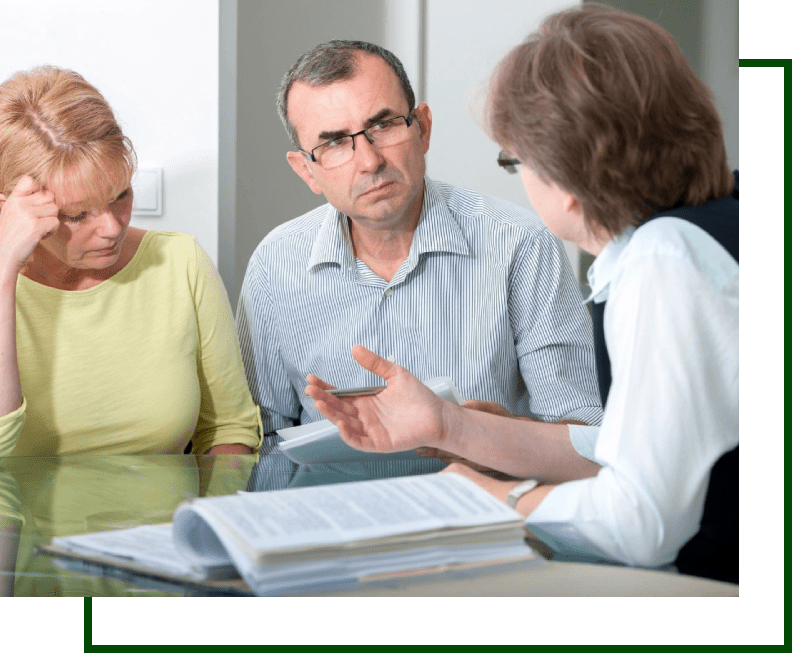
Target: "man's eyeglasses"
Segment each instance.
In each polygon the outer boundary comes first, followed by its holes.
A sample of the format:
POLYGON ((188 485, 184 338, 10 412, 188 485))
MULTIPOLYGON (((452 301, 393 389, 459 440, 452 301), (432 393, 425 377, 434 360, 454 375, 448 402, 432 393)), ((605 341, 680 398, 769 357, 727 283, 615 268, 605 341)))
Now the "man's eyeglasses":
POLYGON ((310 152, 300 149, 300 151, 310 156, 311 160, 326 169, 336 168, 348 162, 353 158, 355 146, 355 137, 363 135, 371 145, 379 148, 392 146, 405 142, 409 136, 409 128, 414 120, 414 116, 411 112, 408 116, 398 116, 380 121, 368 128, 352 134, 341 136, 321 144, 314 148, 310 152))
POLYGON ((517 173, 517 166, 521 164, 519 160, 508 155, 508 154, 501 150, 498 155, 497 162, 500 167, 506 171, 511 174, 517 173))

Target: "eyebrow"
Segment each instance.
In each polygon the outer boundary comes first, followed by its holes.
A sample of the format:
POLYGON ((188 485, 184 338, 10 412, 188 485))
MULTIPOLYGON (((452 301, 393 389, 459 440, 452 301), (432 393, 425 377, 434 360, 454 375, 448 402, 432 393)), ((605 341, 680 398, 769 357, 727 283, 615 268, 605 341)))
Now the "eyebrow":
MULTIPOLYGON (((395 113, 392 109, 384 108, 373 116, 366 120, 364 129, 367 129, 390 115, 395 115, 395 113)), ((319 134, 318 137, 320 144, 338 138, 349 135, 349 132, 344 130, 337 130, 335 131, 324 131, 319 134)))

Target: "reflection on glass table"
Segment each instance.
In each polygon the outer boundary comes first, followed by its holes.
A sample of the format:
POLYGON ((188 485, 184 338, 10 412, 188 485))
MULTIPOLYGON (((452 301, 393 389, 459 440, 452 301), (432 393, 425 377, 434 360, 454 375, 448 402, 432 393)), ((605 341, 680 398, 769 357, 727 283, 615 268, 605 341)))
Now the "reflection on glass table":
MULTIPOLYGON (((169 522, 177 506, 185 500, 197 497, 231 494, 241 490, 254 492, 438 471, 444 465, 435 459, 305 466, 298 466, 282 456, 266 456, 257 461, 253 456, 141 455, 123 456, 12 457, 0 460, 0 595, 35 596, 94 596, 140 594, 185 594, 197 588, 144 581, 145 588, 131 587, 129 575, 109 570, 99 577, 96 569, 77 563, 67 563, 36 554, 36 547, 49 544, 53 537, 169 522)), ((217 593, 229 593, 228 588, 218 588, 217 593)))
MULTIPOLYGON (((76 561, 60 560, 37 553, 37 548, 51 543, 53 537, 170 522, 177 506, 187 499, 233 494, 239 491, 258 492, 438 472, 444 465, 436 459, 378 461, 298 466, 282 456, 266 456, 257 461, 255 456, 140 455, 136 456, 70 456, 45 458, 21 457, 0 459, 0 596, 133 596, 246 595, 251 592, 241 580, 199 584, 172 582, 76 561)), ((662 572, 611 566, 552 561, 539 568, 497 567, 476 571, 427 575, 421 578, 401 578, 365 585, 341 593, 375 595, 484 596, 689 595, 738 596, 738 586, 662 572)))

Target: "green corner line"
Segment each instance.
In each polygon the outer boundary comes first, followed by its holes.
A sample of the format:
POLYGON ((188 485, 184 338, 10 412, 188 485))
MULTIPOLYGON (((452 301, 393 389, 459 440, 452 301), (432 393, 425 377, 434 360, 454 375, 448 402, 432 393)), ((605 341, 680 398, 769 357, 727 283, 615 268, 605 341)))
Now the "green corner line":
POLYGON ((84 651, 87 651, 93 648, 92 641, 92 601, 91 597, 84 597, 84 651))
POLYGON ((739 58, 739 67, 782 67, 786 68, 787 65, 792 65, 792 59, 747 59, 739 58))

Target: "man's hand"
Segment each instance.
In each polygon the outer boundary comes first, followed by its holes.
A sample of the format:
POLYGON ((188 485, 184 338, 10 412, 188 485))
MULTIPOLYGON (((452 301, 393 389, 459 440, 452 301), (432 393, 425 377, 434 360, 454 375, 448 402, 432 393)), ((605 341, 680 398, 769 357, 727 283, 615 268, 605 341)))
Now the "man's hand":
POLYGON ((497 478, 507 479, 514 478, 509 475, 500 471, 472 461, 443 450, 431 447, 420 447, 415 449, 415 453, 421 457, 434 457, 449 465, 454 464, 463 465, 471 469, 479 472, 486 473, 497 478))
POLYGON ((338 427, 341 437, 349 445, 359 450, 384 453, 408 450, 423 446, 441 445, 447 431, 447 410, 453 405, 442 400, 405 369, 378 356, 360 345, 356 345, 352 350, 352 355, 361 366, 384 379, 387 384, 387 388, 374 396, 336 397, 324 391, 333 387, 313 375, 308 375, 305 393, 315 399, 315 407, 330 421, 338 427))

